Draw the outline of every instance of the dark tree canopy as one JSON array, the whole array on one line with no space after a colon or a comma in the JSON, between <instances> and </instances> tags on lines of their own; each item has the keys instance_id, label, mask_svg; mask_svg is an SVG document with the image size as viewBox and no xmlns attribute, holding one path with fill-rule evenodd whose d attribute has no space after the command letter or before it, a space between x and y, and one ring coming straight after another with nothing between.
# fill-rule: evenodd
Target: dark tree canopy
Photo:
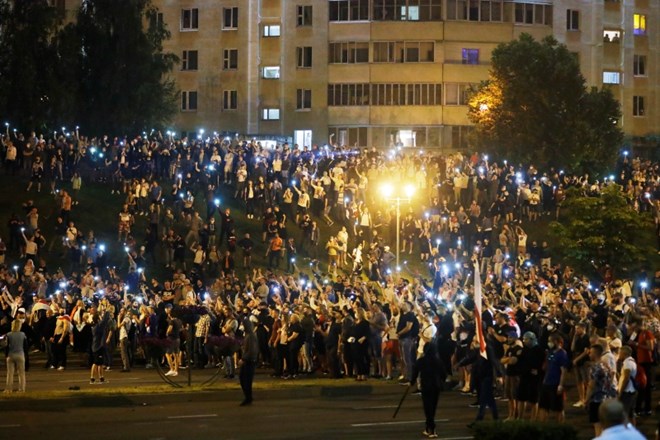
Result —
<instances>
[{"instance_id":1,"label":"dark tree canopy","mask_svg":"<svg viewBox=\"0 0 660 440\"><path fill-rule=\"evenodd\" d=\"M60 109L61 99L56 78L56 66L57 62L56 43L57 33L62 18L54 7L49 6L47 0L18 0L14 2L0 0L0 77L0 112L7 117L13 126L26 127L31 129L44 128Z\"/></svg>"},{"instance_id":2,"label":"dark tree canopy","mask_svg":"<svg viewBox=\"0 0 660 440\"><path fill-rule=\"evenodd\" d=\"M600 196L596 197L583 195L577 187L568 191L568 196L562 207L562 222L551 222L550 229L566 261L583 273L594 273L596 269L609 265L615 273L631 272L640 268L645 261L645 257L653 252L648 243L644 242L644 232L650 228L650 219L641 215L629 204L620 186L613 183L605 187Z\"/></svg>"},{"instance_id":3,"label":"dark tree canopy","mask_svg":"<svg viewBox=\"0 0 660 440\"><path fill-rule=\"evenodd\" d=\"M588 91L576 57L550 36L538 42L527 34L522 34L519 39L499 45L493 52L489 79L481 84L471 97L469 104L469 117L476 124L477 142L487 150L494 150L513 161L552 165L593 172L604 171L612 164L623 139L623 135L617 123L620 116L619 104L608 89Z\"/></svg>"},{"instance_id":4,"label":"dark tree canopy","mask_svg":"<svg viewBox=\"0 0 660 440\"><path fill-rule=\"evenodd\" d=\"M168 31L156 19L157 10L149 0L84 0L75 21L63 27L61 17L57 9L44 0L16 1L14 7L9 7L8 0L0 0L1 42L9 49L0 55L0 108L13 124L24 131L52 127L80 125L90 134L133 132L164 127L177 110L177 93L174 82L167 76L178 60L176 56L163 51L162 42L169 37Z\"/></svg>"}]
</instances>

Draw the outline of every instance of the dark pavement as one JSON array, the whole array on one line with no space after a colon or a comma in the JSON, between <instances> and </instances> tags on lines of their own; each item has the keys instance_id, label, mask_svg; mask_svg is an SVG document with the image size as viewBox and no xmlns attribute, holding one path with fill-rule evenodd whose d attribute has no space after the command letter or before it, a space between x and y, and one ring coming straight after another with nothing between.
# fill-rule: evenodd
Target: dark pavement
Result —
<instances>
[{"instance_id":1,"label":"dark pavement","mask_svg":"<svg viewBox=\"0 0 660 440\"><path fill-rule=\"evenodd\" d=\"M336 439L410 439L425 438L420 434L424 427L421 397L409 394L396 420L391 417L405 388L392 382L387 383L373 379L362 385L350 380L315 379L287 382L285 389L277 389L284 381L271 379L265 370L260 370L256 379L255 402L251 407L238 407L242 397L237 380L220 379L218 383L229 389L177 393L157 392L144 387L164 385L155 371L139 367L126 374L113 370L105 373L110 382L106 385L88 385L89 371L80 367L73 366L64 371L45 370L37 363L27 376L28 393L20 397L0 395L0 439L20 438L25 439L155 439L169 440L182 439L306 439L313 438ZM448 391L441 394L437 417L439 438L447 440L472 439L472 433L465 425L474 419L477 409L468 407L476 398ZM593 438L586 411L571 407L568 401L566 421L579 429L582 439ZM642 419L640 430L649 437L655 431L656 417ZM70 391L71 397L58 394L54 400L43 399L52 391L68 392L69 387L80 387L82 392ZM212 374L207 370L193 370L194 383L200 383ZM131 388L139 394L109 395L106 391ZM506 418L506 402L499 401L498 405L501 415ZM183 371L176 381L184 385L187 373ZM0 380L4 380L4 371L0 371ZM142 387L147 394L139 393Z\"/></svg>"}]
</instances>

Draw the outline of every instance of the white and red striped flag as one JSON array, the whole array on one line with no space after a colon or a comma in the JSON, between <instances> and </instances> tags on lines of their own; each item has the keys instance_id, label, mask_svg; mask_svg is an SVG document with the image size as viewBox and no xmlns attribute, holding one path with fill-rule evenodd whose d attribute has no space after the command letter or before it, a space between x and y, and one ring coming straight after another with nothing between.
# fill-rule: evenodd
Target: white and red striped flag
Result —
<instances>
[{"instance_id":1,"label":"white and red striped flag","mask_svg":"<svg viewBox=\"0 0 660 440\"><path fill-rule=\"evenodd\" d=\"M474 296L474 301L475 305L474 310L475 318L476 334L478 338L480 349L480 355L486 359L487 359L486 344L483 331L482 318L482 288L480 276L479 265L477 262L475 265Z\"/></svg>"}]
</instances>

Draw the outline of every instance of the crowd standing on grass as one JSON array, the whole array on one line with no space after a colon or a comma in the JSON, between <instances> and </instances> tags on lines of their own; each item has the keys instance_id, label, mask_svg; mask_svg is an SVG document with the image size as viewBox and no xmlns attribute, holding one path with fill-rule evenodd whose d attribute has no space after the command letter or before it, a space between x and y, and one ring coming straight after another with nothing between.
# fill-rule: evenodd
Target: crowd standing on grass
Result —
<instances>
[{"instance_id":1,"label":"crowd standing on grass","mask_svg":"<svg viewBox=\"0 0 660 440\"><path fill-rule=\"evenodd\" d=\"M286 144L266 149L257 141L218 136L177 139L157 132L134 137L85 138L77 132L47 137L8 131L1 146L5 173L25 183L26 201L11 214L0 246L2 334L18 321L28 348L47 352L46 368L64 370L70 353L89 359L92 383L105 383L104 373L115 366L114 355L119 350L122 372L139 365L166 364L167 376L178 376L180 368L221 368L233 379L241 354L219 355L209 342L213 337L242 338L253 323L258 347L257 363L277 377L291 379L314 372L336 378L398 380L405 385L425 370L415 364L423 356L437 357L443 381L457 381L456 391L477 395L478 421L489 407L497 419L496 398L508 398L508 418L563 419L567 376L575 375L574 406L586 408L598 434L598 403L618 396L630 417L650 415L660 323L660 272L639 273L632 279L618 279L615 268L602 268L600 279L588 279L556 259L549 243L528 236L545 218L561 219L561 208L570 187L597 198L605 185L620 184L634 209L652 214L660 234L660 164L623 153L611 175L601 181L562 170L490 160L487 155L350 148L334 145L306 147ZM81 195L90 184L108 193L107 210L114 211L113 235L97 236L93 229L105 229L85 207ZM479 272L484 291L482 322L486 333L487 357L480 356L475 326L473 292L475 271ZM395 209L378 191L383 183L415 192L414 202L402 205L399 225ZM164 359L150 357L144 341L155 339L170 341ZM186 307L204 311L196 322L182 322L175 311ZM10 347L11 364L21 364L15 342ZM396 249L397 225L400 232L400 249ZM434 426L427 424L426 434L434 435Z\"/></svg>"}]
</instances>

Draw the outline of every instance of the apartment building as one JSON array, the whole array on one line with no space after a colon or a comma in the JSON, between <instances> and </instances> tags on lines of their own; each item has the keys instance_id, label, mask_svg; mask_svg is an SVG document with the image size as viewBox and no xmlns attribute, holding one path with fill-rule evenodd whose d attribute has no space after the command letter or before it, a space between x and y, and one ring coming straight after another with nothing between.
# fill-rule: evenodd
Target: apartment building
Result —
<instances>
[{"instance_id":1,"label":"apartment building","mask_svg":"<svg viewBox=\"0 0 660 440\"><path fill-rule=\"evenodd\" d=\"M537 38L552 34L577 55L589 85L608 84L622 103L622 124L627 135L639 139L656 133L660 116L657 107L658 35L653 31L658 15L658 4L649 0L530 0L520 1L484 0L153 0L161 12L160 18L173 35L164 47L182 59L174 74L181 92L181 109L173 125L179 132L218 131L278 140L291 139L299 145L325 144L331 135L334 141L347 145L386 147L467 148L471 130L466 104L469 87L487 78L492 50L500 43L509 41L525 31Z\"/></svg>"}]
</instances>

